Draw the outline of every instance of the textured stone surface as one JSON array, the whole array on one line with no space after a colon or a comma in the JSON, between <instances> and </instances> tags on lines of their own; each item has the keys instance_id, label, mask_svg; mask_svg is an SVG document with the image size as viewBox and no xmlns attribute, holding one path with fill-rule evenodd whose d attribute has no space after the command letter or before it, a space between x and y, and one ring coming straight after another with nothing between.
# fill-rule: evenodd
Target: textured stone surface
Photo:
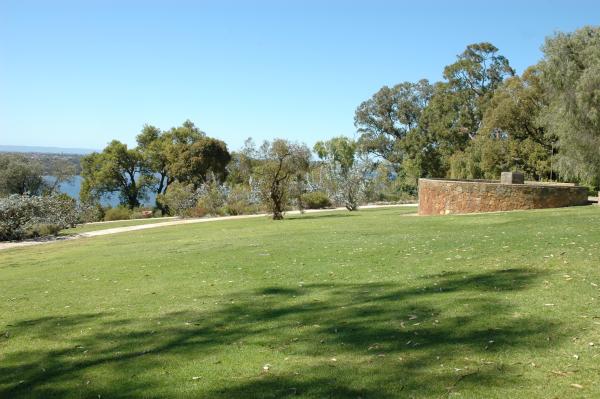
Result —
<instances>
[{"instance_id":1,"label":"textured stone surface","mask_svg":"<svg viewBox=\"0 0 600 399\"><path fill-rule=\"evenodd\" d=\"M503 184L524 184L525 180L524 181L524 176L522 173L514 172L502 172L501 175L500 183Z\"/></svg>"},{"instance_id":2,"label":"textured stone surface","mask_svg":"<svg viewBox=\"0 0 600 399\"><path fill-rule=\"evenodd\" d=\"M533 209L561 207L587 204L587 192L586 188L568 185L534 184L502 184L498 182L482 181L467 181L436 179L419 179L419 215L437 215L515 210L522 209Z\"/></svg>"}]
</instances>

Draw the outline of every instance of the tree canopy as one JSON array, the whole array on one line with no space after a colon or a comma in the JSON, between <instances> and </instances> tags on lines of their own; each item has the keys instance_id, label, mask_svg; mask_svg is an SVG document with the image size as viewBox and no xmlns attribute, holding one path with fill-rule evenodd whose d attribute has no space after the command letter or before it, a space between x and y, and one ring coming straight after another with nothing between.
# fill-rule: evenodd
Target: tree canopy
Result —
<instances>
[{"instance_id":1,"label":"tree canopy","mask_svg":"<svg viewBox=\"0 0 600 399\"><path fill-rule=\"evenodd\" d=\"M540 65L542 80L549 104L543 111L543 117L549 133L557 137L559 146L557 170L566 178L572 178L595 187L600 187L600 27L585 27L572 33L558 33L547 39L543 47L544 57Z\"/></svg>"},{"instance_id":2,"label":"tree canopy","mask_svg":"<svg viewBox=\"0 0 600 399\"><path fill-rule=\"evenodd\" d=\"M91 201L98 200L103 195L109 193L118 193L122 204L132 208L140 206L140 201L145 198L147 191L153 183L153 177L150 170L146 166L142 154L137 148L129 149L126 145L114 139L101 153L94 153L82 158L82 174L83 180L80 195L83 200Z\"/></svg>"},{"instance_id":3,"label":"tree canopy","mask_svg":"<svg viewBox=\"0 0 600 399\"><path fill-rule=\"evenodd\" d=\"M397 178L416 188L418 177L441 177L497 179L502 171L515 170L524 172L528 178L537 180L570 179L596 187L600 186L600 103L598 93L600 82L600 28L586 27L571 34L559 33L547 39L544 49L544 59L517 76L509 61L493 44L486 42L469 44L457 59L443 69L443 80L432 84L425 80L414 83L404 82L391 87L385 86L357 107L355 114L359 150L393 167Z\"/></svg>"},{"instance_id":4,"label":"tree canopy","mask_svg":"<svg viewBox=\"0 0 600 399\"><path fill-rule=\"evenodd\" d=\"M259 149L254 153L256 157L260 162L256 169L256 175L260 192L264 202L272 213L274 221L283 219L283 213L286 209L293 186L298 180L302 181L310 165L310 151L306 145L302 144L294 143L284 139L276 139L270 142L266 140Z\"/></svg>"}]
</instances>

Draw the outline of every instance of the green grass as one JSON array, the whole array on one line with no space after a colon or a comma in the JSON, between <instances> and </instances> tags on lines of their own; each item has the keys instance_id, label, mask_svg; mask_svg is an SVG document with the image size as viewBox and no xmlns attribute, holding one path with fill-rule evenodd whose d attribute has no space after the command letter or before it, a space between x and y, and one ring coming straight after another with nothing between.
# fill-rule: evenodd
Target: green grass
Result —
<instances>
[{"instance_id":1,"label":"green grass","mask_svg":"<svg viewBox=\"0 0 600 399\"><path fill-rule=\"evenodd\" d=\"M403 216L411 208L307 215L276 222L263 218L177 226L0 251L0 398L285 398L408 398L412 397L503 398L600 398L600 207L576 208L464 216L430 217Z\"/></svg>"},{"instance_id":2,"label":"green grass","mask_svg":"<svg viewBox=\"0 0 600 399\"><path fill-rule=\"evenodd\" d=\"M120 227L126 227L133 226L166 222L175 220L171 218L150 218L148 219L143 219L127 220L110 222L100 223L91 223L79 225L77 227L73 228L66 229L61 231L59 235L70 235L94 231L109 229Z\"/></svg>"}]
</instances>

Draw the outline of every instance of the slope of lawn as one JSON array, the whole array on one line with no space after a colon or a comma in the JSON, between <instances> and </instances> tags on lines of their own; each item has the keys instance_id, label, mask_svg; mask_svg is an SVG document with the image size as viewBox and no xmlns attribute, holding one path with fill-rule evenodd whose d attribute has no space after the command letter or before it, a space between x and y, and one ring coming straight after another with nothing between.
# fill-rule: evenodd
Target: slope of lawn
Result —
<instances>
[{"instance_id":1,"label":"slope of lawn","mask_svg":"<svg viewBox=\"0 0 600 399\"><path fill-rule=\"evenodd\" d=\"M403 398L418 397L505 398L600 398L600 207L590 207L463 216L431 217L405 216L414 209L393 209L306 215L275 222L264 218L177 226L0 251L0 398Z\"/></svg>"}]
</instances>

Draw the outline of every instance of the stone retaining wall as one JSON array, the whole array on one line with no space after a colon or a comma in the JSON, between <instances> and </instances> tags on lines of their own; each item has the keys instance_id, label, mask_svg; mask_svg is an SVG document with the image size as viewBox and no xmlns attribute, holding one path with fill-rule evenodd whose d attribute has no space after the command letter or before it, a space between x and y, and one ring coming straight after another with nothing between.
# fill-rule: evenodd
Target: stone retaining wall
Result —
<instances>
[{"instance_id":1,"label":"stone retaining wall","mask_svg":"<svg viewBox=\"0 0 600 399\"><path fill-rule=\"evenodd\" d=\"M419 215L438 215L530 209L553 208L587 204L588 200L587 189L573 185L555 184L501 184L496 181L491 181L435 179L419 179Z\"/></svg>"}]
</instances>

